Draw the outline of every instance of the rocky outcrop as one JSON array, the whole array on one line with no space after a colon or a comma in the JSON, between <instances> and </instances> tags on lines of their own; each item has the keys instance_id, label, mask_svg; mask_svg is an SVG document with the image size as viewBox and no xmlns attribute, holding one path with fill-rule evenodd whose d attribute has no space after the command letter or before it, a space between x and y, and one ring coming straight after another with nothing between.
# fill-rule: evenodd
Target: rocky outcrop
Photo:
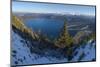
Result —
<instances>
[{"instance_id":1,"label":"rocky outcrop","mask_svg":"<svg viewBox=\"0 0 100 67\"><path fill-rule=\"evenodd\" d=\"M39 35L31 30L32 29L27 28L22 21L22 20L13 15L12 18L12 29L20 30L18 31L25 33L23 34L28 34L24 36L28 37L32 37L35 41L35 39L39 39Z\"/></svg>"},{"instance_id":2,"label":"rocky outcrop","mask_svg":"<svg viewBox=\"0 0 100 67\"><path fill-rule=\"evenodd\" d=\"M89 31L83 30L85 31L79 31L73 38L73 42L74 44L78 44L92 33Z\"/></svg>"}]
</instances>

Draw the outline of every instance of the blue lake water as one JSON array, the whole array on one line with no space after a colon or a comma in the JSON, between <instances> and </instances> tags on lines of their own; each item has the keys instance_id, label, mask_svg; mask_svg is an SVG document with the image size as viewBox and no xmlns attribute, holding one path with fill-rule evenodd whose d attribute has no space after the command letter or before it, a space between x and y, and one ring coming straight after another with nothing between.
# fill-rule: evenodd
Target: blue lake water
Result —
<instances>
[{"instance_id":1,"label":"blue lake water","mask_svg":"<svg viewBox=\"0 0 100 67\"><path fill-rule=\"evenodd\" d=\"M33 31L37 32L40 31L41 33L42 34L43 34L51 38L53 38L57 37L60 33L63 26L64 20L58 19L51 19L39 18L35 19L37 18L33 19L25 20L25 22L26 26L33 29ZM72 36L76 34L78 32L75 30L69 30L69 32Z\"/></svg>"}]
</instances>

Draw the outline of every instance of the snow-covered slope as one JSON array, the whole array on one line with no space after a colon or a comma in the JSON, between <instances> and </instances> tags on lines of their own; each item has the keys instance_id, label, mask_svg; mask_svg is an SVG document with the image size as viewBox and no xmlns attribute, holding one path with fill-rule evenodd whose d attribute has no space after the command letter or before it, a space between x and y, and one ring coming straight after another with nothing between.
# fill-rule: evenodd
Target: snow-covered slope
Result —
<instances>
[{"instance_id":1,"label":"snow-covered slope","mask_svg":"<svg viewBox=\"0 0 100 67\"><path fill-rule=\"evenodd\" d=\"M67 59L63 60L65 59L59 60L54 59L56 58L51 59L50 57L44 57L46 56L42 57L38 56L40 55L35 54L31 54L29 48L28 49L26 42L25 44L25 40L24 40L18 35L12 31L12 47L11 60L11 64L14 65L21 65L34 64L39 64L52 63L57 63L58 61L63 62Z\"/></svg>"},{"instance_id":2,"label":"snow-covered slope","mask_svg":"<svg viewBox=\"0 0 100 67\"><path fill-rule=\"evenodd\" d=\"M51 63L55 63L70 62L66 59L68 58L63 57L65 58L58 59L54 57L46 56L51 51L47 50L45 53L45 57L44 55L42 56L37 55L39 54L31 53L29 48L28 47L29 44L25 43L26 41L17 34L18 33L13 32L13 29L12 31L12 45L11 49L12 47L11 54L11 64L14 65L20 65L35 64L42 64ZM78 61L90 61L95 60L95 41L91 40L86 44L84 44L75 50L75 53L71 61L71 62ZM54 55L59 55L55 50L55 53L52 49L51 52L52 53L56 54Z\"/></svg>"},{"instance_id":3,"label":"snow-covered slope","mask_svg":"<svg viewBox=\"0 0 100 67\"><path fill-rule=\"evenodd\" d=\"M96 48L95 40L93 43L93 40L91 40L86 44L82 44L82 46L81 46L78 48L77 48L75 52L77 53L76 56L71 60L74 61L95 61L96 57L95 54L96 56L96 50L95 52ZM81 57L82 57L82 58L81 59Z\"/></svg>"}]
</instances>

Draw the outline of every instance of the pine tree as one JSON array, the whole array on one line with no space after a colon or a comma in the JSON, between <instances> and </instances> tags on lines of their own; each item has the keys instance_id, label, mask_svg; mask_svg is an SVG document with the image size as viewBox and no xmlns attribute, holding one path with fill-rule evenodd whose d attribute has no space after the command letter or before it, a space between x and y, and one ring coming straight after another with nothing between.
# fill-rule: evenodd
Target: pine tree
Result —
<instances>
[{"instance_id":1,"label":"pine tree","mask_svg":"<svg viewBox=\"0 0 100 67\"><path fill-rule=\"evenodd\" d=\"M65 47L69 47L72 43L73 42L72 38L69 34L68 32L67 25L66 21L65 20L63 27L61 31L61 33L59 37L56 41L55 44L59 47L64 48Z\"/></svg>"}]
</instances>

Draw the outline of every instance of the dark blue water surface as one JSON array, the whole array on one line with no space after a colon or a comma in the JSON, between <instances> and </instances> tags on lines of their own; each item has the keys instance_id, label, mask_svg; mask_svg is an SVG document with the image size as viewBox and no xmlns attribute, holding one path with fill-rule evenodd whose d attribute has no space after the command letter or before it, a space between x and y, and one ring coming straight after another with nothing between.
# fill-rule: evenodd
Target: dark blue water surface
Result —
<instances>
[{"instance_id":1,"label":"dark blue water surface","mask_svg":"<svg viewBox=\"0 0 100 67\"><path fill-rule=\"evenodd\" d=\"M53 38L58 37L58 36L60 33L63 26L64 20L58 19L52 19L38 18L34 18L36 19L31 19L25 20L25 22L26 26L33 29L33 31L37 32L40 31L41 33L42 34L43 34L51 38ZM72 36L76 34L75 33L78 31L73 30L69 30L69 32Z\"/></svg>"}]
</instances>

